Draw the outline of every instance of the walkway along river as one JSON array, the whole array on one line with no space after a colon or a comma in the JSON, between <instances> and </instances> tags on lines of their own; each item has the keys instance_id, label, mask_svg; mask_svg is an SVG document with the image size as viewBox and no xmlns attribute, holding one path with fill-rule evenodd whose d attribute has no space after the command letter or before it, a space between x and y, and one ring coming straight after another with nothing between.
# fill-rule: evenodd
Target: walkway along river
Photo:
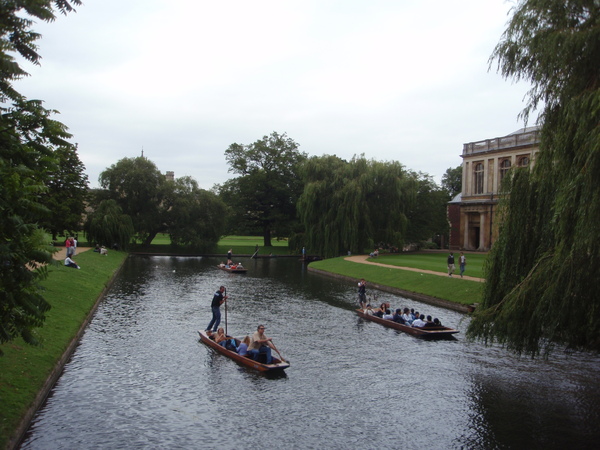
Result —
<instances>
[{"instance_id":1,"label":"walkway along river","mask_svg":"<svg viewBox=\"0 0 600 450\"><path fill-rule=\"evenodd\" d=\"M26 449L195 448L391 449L404 448L596 448L600 437L600 357L583 354L556 353L550 361L519 358L498 347L487 348L463 339L469 316L380 292L376 301L389 300L394 307L409 305L461 331L457 340L427 342L358 318L355 314L356 290L353 284L311 273L297 259L242 260L249 272L242 276L216 270L216 258L131 257L92 321L71 361L43 408L38 413L21 447ZM267 324L267 333L292 365L284 376L272 378L249 371L200 344L196 331L208 325L212 293L223 283L230 297L227 310L228 331L238 337L253 332L259 323Z\"/></svg>"}]
</instances>

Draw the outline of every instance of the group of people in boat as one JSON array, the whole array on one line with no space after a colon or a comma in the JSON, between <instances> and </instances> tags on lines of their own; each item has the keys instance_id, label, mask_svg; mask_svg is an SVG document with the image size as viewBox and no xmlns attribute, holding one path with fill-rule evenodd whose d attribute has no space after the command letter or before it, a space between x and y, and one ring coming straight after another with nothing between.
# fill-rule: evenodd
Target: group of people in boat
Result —
<instances>
[{"instance_id":1,"label":"group of people in boat","mask_svg":"<svg viewBox=\"0 0 600 450\"><path fill-rule=\"evenodd\" d=\"M374 308L368 303L363 310L363 312L368 315L373 315L381 318L390 320L405 325L421 328L430 328L441 327L442 324L438 318L431 318L433 316L421 314L413 308L409 309L408 307L398 308L393 313L389 302L383 302L379 307Z\"/></svg>"},{"instance_id":2,"label":"group of people in boat","mask_svg":"<svg viewBox=\"0 0 600 450\"><path fill-rule=\"evenodd\" d=\"M221 267L227 268L230 269L242 269L245 267L243 267L241 262L236 264L237 263L233 263L230 259L228 259L226 264L222 262L218 265Z\"/></svg>"},{"instance_id":3,"label":"group of people in boat","mask_svg":"<svg viewBox=\"0 0 600 450\"><path fill-rule=\"evenodd\" d=\"M276 351L282 362L284 360L280 353L272 342L272 338L267 337L264 333L266 327L262 324L257 327L257 331L251 336L247 335L239 341L232 337L225 334L224 328L220 327L215 334L208 329L206 332L209 338L213 340L218 344L228 349L237 353L241 356L246 356L251 358L255 361L263 360L267 364L272 364L273 359L272 354L272 350ZM260 358L262 354L265 358Z\"/></svg>"}]
</instances>

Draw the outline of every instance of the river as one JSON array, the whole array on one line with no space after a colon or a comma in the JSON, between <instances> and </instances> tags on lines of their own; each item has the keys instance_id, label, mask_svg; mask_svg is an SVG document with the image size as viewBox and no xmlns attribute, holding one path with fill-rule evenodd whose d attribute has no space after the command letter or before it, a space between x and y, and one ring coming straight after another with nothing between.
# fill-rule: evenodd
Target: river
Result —
<instances>
[{"instance_id":1,"label":"river","mask_svg":"<svg viewBox=\"0 0 600 450\"><path fill-rule=\"evenodd\" d=\"M333 449L418 449L597 448L600 436L600 357L588 354L556 352L548 361L518 357L501 348L466 342L464 334L469 320L466 315L368 289L375 302L390 301L393 307L413 307L461 331L456 340L425 341L356 317L356 286L310 272L299 260L286 258L241 260L249 270L246 275L232 274L216 269L218 258L128 257L118 279L98 309L70 362L42 409L37 414L20 448L27 449L248 449L252 448ZM201 344L197 332L209 323L211 297L221 284L227 287L227 329L238 338L253 332L258 324L266 324L266 333L292 365L283 376L264 376L241 366Z\"/></svg>"}]
</instances>

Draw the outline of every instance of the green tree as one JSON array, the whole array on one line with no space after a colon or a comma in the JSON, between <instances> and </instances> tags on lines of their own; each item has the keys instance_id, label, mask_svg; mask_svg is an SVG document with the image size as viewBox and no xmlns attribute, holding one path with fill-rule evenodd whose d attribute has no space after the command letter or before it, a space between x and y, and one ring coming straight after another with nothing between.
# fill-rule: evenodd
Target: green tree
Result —
<instances>
[{"instance_id":1,"label":"green tree","mask_svg":"<svg viewBox=\"0 0 600 450\"><path fill-rule=\"evenodd\" d=\"M514 169L505 185L508 195L502 206L503 225L488 259L487 281L482 303L469 326L468 336L488 342L497 341L520 354L548 355L557 343L576 349L600 350L600 245L598 239L600 230L600 66L600 8L597 0L527 0L519 3L500 42L492 55L492 60L498 60L502 74L506 77L529 80L532 85L523 115L526 119L538 106L542 105L540 150L532 170Z\"/></svg>"},{"instance_id":2,"label":"green tree","mask_svg":"<svg viewBox=\"0 0 600 450\"><path fill-rule=\"evenodd\" d=\"M457 195L462 192L462 164L454 168L448 168L442 177L441 183L443 189L447 192L448 200L452 199Z\"/></svg>"},{"instance_id":3,"label":"green tree","mask_svg":"<svg viewBox=\"0 0 600 450\"><path fill-rule=\"evenodd\" d=\"M340 256L348 251L360 253L380 243L401 247L404 239L407 223L405 211L407 205L413 201L414 190L409 187L410 182L402 165L396 162L386 163L374 161L368 161L363 157L355 158L350 163L335 156L311 157L303 166L302 174L305 185L304 191L298 202L299 216L305 230L304 242L311 252L327 257Z\"/></svg>"},{"instance_id":4,"label":"green tree","mask_svg":"<svg viewBox=\"0 0 600 450\"><path fill-rule=\"evenodd\" d=\"M198 184L192 177L181 177L166 185L168 192L165 196L165 200L168 205L168 211L166 217L167 227L171 240L175 245L188 246L199 251L207 251L213 249L221 237L226 214L226 207L216 194L199 188Z\"/></svg>"},{"instance_id":5,"label":"green tree","mask_svg":"<svg viewBox=\"0 0 600 450\"><path fill-rule=\"evenodd\" d=\"M230 166L229 171L241 176L225 183L220 190L220 194L224 201L232 210L232 216L236 221L237 226L240 222L261 229L265 246L270 248L272 233L274 230L279 237L287 237L296 219L296 203L303 187L298 172L301 165L307 156L298 150L298 145L284 133L282 136L275 132L249 145L233 144L225 151L226 160Z\"/></svg>"},{"instance_id":6,"label":"green tree","mask_svg":"<svg viewBox=\"0 0 600 450\"><path fill-rule=\"evenodd\" d=\"M408 223L405 240L411 243L416 243L428 240L440 235L447 235L449 227L447 216L447 209L448 195L447 191L439 187L430 175L422 173L410 172L409 176L412 180L415 191L415 201L411 203L406 214L407 214Z\"/></svg>"},{"instance_id":7,"label":"green tree","mask_svg":"<svg viewBox=\"0 0 600 450\"><path fill-rule=\"evenodd\" d=\"M111 247L115 244L120 248L126 249L128 246L134 234L134 229L131 217L125 214L115 200L103 200L93 211L88 214L87 219L84 225L84 231L87 241L91 243Z\"/></svg>"},{"instance_id":8,"label":"green tree","mask_svg":"<svg viewBox=\"0 0 600 450\"><path fill-rule=\"evenodd\" d=\"M141 240L144 245L149 245L158 232L166 231L165 218L165 204L163 203L165 176L161 173L153 162L144 157L137 157L133 158L124 158L111 166L101 173L99 179L101 187L108 190L111 198L117 201L123 212L131 217L137 238Z\"/></svg>"},{"instance_id":9,"label":"green tree","mask_svg":"<svg viewBox=\"0 0 600 450\"><path fill-rule=\"evenodd\" d=\"M61 146L53 152L58 161L57 169L48 173L48 190L43 196L43 203L50 209L50 216L48 220L41 222L42 226L52 234L52 239L56 240L57 236L67 231L67 234L73 234L81 229L83 215L87 196L88 178L84 172L85 167L78 157L76 145Z\"/></svg>"},{"instance_id":10,"label":"green tree","mask_svg":"<svg viewBox=\"0 0 600 450\"><path fill-rule=\"evenodd\" d=\"M47 174L57 169L57 160L53 153L56 149L70 146L67 140L70 136L63 124L51 118L55 111L45 109L39 100L28 100L13 88L13 82L28 74L15 59L15 54L34 64L39 64L36 42L40 35L31 30L33 19L52 21L56 10L65 13L72 11L72 6L81 4L80 0L64 1L31 0L27 1L0 2L0 108L0 268L0 344L10 341L19 336L32 345L37 343L34 329L43 324L46 312L50 307L41 294L38 282L47 275L46 265L52 260L47 237L38 225L50 212L42 203L41 198L47 191Z\"/></svg>"}]
</instances>

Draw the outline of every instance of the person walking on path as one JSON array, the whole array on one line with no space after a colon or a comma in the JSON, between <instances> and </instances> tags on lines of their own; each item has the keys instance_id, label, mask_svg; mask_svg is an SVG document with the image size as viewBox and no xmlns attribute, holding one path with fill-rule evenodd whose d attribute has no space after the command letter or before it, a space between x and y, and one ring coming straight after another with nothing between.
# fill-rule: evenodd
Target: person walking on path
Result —
<instances>
[{"instance_id":1,"label":"person walking on path","mask_svg":"<svg viewBox=\"0 0 600 450\"><path fill-rule=\"evenodd\" d=\"M451 277L455 270L455 263L454 256L452 252L450 252L450 253L447 260L448 266L448 276Z\"/></svg>"},{"instance_id":2,"label":"person walking on path","mask_svg":"<svg viewBox=\"0 0 600 450\"><path fill-rule=\"evenodd\" d=\"M459 259L460 275L462 279L465 271L466 262L466 258L462 251L459 257Z\"/></svg>"},{"instance_id":3,"label":"person walking on path","mask_svg":"<svg viewBox=\"0 0 600 450\"><path fill-rule=\"evenodd\" d=\"M226 301L228 297L225 293L225 287L221 285L219 289L215 293L211 304L212 314L212 318L205 331L208 332L213 328L212 332L217 332L217 330L221 320L220 306Z\"/></svg>"}]
</instances>

